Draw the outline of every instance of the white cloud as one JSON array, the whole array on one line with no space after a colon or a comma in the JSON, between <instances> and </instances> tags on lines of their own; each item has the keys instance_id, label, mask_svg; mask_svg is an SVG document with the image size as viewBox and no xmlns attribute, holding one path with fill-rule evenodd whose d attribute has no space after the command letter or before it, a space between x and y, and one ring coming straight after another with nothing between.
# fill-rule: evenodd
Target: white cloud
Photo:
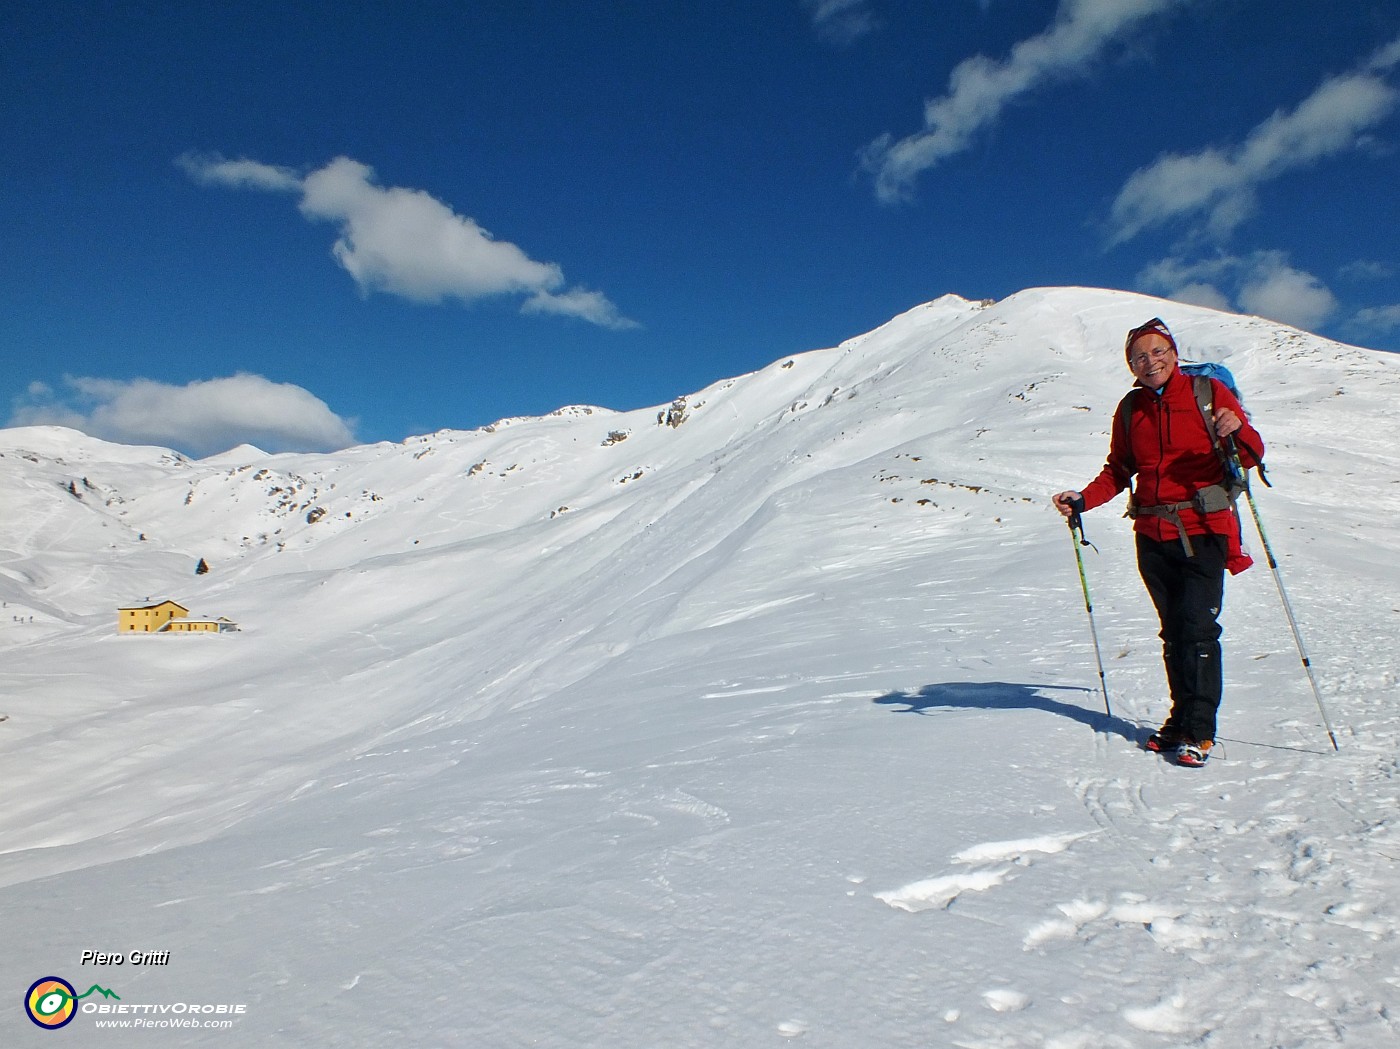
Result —
<instances>
[{"instance_id":1,"label":"white cloud","mask_svg":"<svg viewBox=\"0 0 1400 1049\"><path fill-rule=\"evenodd\" d=\"M578 317L607 328L622 330L640 327L637 323L621 316L616 307L599 292L576 288L557 294L540 290L522 305L522 313L551 313Z\"/></svg>"},{"instance_id":2,"label":"white cloud","mask_svg":"<svg viewBox=\"0 0 1400 1049\"><path fill-rule=\"evenodd\" d=\"M1339 276L1346 280L1357 281L1369 281L1389 279L1394 273L1393 267L1386 263L1370 260L1356 260L1339 267Z\"/></svg>"},{"instance_id":3,"label":"white cloud","mask_svg":"<svg viewBox=\"0 0 1400 1049\"><path fill-rule=\"evenodd\" d=\"M1163 259L1144 269L1138 276L1138 284L1143 289L1179 301L1221 309L1231 309L1232 298L1221 287L1233 289L1233 300L1239 310L1308 330L1316 330L1333 316L1338 308L1337 298L1318 277L1292 267L1284 253L1277 251L1258 251L1246 256L1222 255L1207 259L1188 261L1178 258Z\"/></svg>"},{"instance_id":4,"label":"white cloud","mask_svg":"<svg viewBox=\"0 0 1400 1049\"><path fill-rule=\"evenodd\" d=\"M1195 283L1205 283L1216 284L1241 267L1241 261L1237 258L1222 255L1211 258L1190 261L1177 257L1168 257L1146 267L1138 275L1137 284L1145 290L1170 296L1182 287Z\"/></svg>"},{"instance_id":5,"label":"white cloud","mask_svg":"<svg viewBox=\"0 0 1400 1049\"><path fill-rule=\"evenodd\" d=\"M1198 281L1187 283L1175 289L1169 297L1175 301L1228 312L1232 312L1232 307L1228 298L1218 287L1208 282Z\"/></svg>"},{"instance_id":6,"label":"white cloud","mask_svg":"<svg viewBox=\"0 0 1400 1049\"><path fill-rule=\"evenodd\" d=\"M1295 269L1280 261L1276 264L1258 268L1240 287L1237 298L1243 311L1309 330L1316 330L1336 312L1338 303L1332 292L1315 276Z\"/></svg>"},{"instance_id":7,"label":"white cloud","mask_svg":"<svg viewBox=\"0 0 1400 1049\"><path fill-rule=\"evenodd\" d=\"M227 160L215 155L189 152L176 159L176 164L200 184L232 188L295 192L301 189L301 180L292 169L273 166L246 159Z\"/></svg>"},{"instance_id":8,"label":"white cloud","mask_svg":"<svg viewBox=\"0 0 1400 1049\"><path fill-rule=\"evenodd\" d=\"M1229 295L1219 287L1239 268L1239 260L1221 257L1209 260L1198 260L1190 263L1178 258L1163 259L1147 267L1137 276L1137 286L1143 290L1180 302L1226 311L1234 311Z\"/></svg>"},{"instance_id":9,"label":"white cloud","mask_svg":"<svg viewBox=\"0 0 1400 1049\"><path fill-rule=\"evenodd\" d=\"M1390 115L1400 100L1400 94L1375 74L1384 69L1385 50L1368 64L1368 71L1329 78L1291 112L1278 111L1251 130L1241 144L1223 148L1211 147L1190 155L1168 154L1129 176L1111 209L1112 243L1122 243L1155 226L1177 218L1202 218L1207 232L1219 238L1227 235L1254 212L1256 187L1289 171L1365 144L1367 131ZM1392 45L1396 58L1400 60L1400 47Z\"/></svg>"},{"instance_id":10,"label":"white cloud","mask_svg":"<svg viewBox=\"0 0 1400 1049\"><path fill-rule=\"evenodd\" d=\"M878 21L869 9L868 0L803 0L803 5L810 10L813 23L821 39L836 46L847 46L877 28Z\"/></svg>"},{"instance_id":11,"label":"white cloud","mask_svg":"<svg viewBox=\"0 0 1400 1049\"><path fill-rule=\"evenodd\" d=\"M334 414L325 403L303 388L241 372L235 376L192 382L181 387L147 379L115 380L86 377L65 377L68 394L64 398L42 383L31 384L26 399L17 402L8 425L64 425L116 443L160 445L203 457L247 442L267 451L331 451L354 444L353 423Z\"/></svg>"},{"instance_id":12,"label":"white cloud","mask_svg":"<svg viewBox=\"0 0 1400 1049\"><path fill-rule=\"evenodd\" d=\"M600 293L566 288L560 266L534 260L515 244L496 239L469 217L459 215L425 191L376 185L372 168L343 156L301 178L289 169L244 159L233 161L205 155L187 154L176 161L196 181L206 185L300 193L300 212L309 219L337 223L341 232L332 247L332 255L364 291L381 291L419 302L438 303L450 298L469 303L492 296L528 295L524 311L562 314L616 329L637 327Z\"/></svg>"},{"instance_id":13,"label":"white cloud","mask_svg":"<svg viewBox=\"0 0 1400 1049\"><path fill-rule=\"evenodd\" d=\"M1358 311L1354 318L1355 323L1370 329L1386 332L1400 328L1400 304L1381 307L1370 307Z\"/></svg>"},{"instance_id":14,"label":"white cloud","mask_svg":"<svg viewBox=\"0 0 1400 1049\"><path fill-rule=\"evenodd\" d=\"M1400 37L1379 48L1365 64L1363 68L1369 72L1385 73L1400 65Z\"/></svg>"},{"instance_id":15,"label":"white cloud","mask_svg":"<svg viewBox=\"0 0 1400 1049\"><path fill-rule=\"evenodd\" d=\"M918 175L968 148L976 132L995 121L1009 103L1048 82L1085 73L1114 41L1139 27L1145 20L1191 0L1063 0L1049 29L1017 43L1007 58L999 61L980 55L964 60L951 72L947 95L925 102L924 130L895 142L886 134L866 148L863 165L875 175L877 196L888 202L905 198Z\"/></svg>"},{"instance_id":16,"label":"white cloud","mask_svg":"<svg viewBox=\"0 0 1400 1049\"><path fill-rule=\"evenodd\" d=\"M558 266L532 261L517 245L495 239L471 219L454 214L451 209L425 192L400 188L384 188L374 185L372 169L344 156L305 177L300 211L309 218L340 222L341 234L332 248L334 256L364 290L379 289L417 301L438 302L450 296L469 301L493 295L555 289L564 283Z\"/></svg>"}]
</instances>

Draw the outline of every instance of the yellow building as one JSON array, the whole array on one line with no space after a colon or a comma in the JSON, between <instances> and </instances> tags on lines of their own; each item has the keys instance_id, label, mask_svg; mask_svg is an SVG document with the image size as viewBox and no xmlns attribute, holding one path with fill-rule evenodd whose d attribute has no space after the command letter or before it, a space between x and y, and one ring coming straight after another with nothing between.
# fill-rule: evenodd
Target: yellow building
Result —
<instances>
[{"instance_id":1,"label":"yellow building","mask_svg":"<svg viewBox=\"0 0 1400 1049\"><path fill-rule=\"evenodd\" d=\"M166 600L157 604L145 606L118 608L118 632L157 632L161 630L174 619L188 617L190 611L172 600Z\"/></svg>"},{"instance_id":2,"label":"yellow building","mask_svg":"<svg viewBox=\"0 0 1400 1049\"><path fill-rule=\"evenodd\" d=\"M192 617L185 607L171 600L166 600L157 604L137 607L123 607L118 610L118 633L220 633L238 630L237 624L225 617Z\"/></svg>"},{"instance_id":3,"label":"yellow building","mask_svg":"<svg viewBox=\"0 0 1400 1049\"><path fill-rule=\"evenodd\" d=\"M218 633L237 629L236 624L224 617L216 619L200 618L187 618L172 619L160 628L160 632L169 633Z\"/></svg>"}]
</instances>

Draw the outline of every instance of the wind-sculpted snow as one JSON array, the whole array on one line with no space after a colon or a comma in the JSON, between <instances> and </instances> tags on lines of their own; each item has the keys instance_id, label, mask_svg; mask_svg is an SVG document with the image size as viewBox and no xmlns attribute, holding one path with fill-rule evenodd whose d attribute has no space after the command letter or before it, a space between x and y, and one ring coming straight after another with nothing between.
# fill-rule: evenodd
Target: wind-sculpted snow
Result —
<instances>
[{"instance_id":1,"label":"wind-sculpted snow","mask_svg":"<svg viewBox=\"0 0 1400 1049\"><path fill-rule=\"evenodd\" d=\"M944 296L863 335L635 412L582 408L322 455L265 455L249 447L193 462L161 449L111 446L56 427L0 431L0 767L9 790L0 821L1 984L17 999L40 976L93 976L127 1002L245 1002L234 1030L80 1032L109 1044L542 1047L927 1046L1147 1049L1198 1046L1373 1047L1395 1045L1400 941L1395 688L1400 564L1400 360L1270 324L1119 292L1039 288L991 305ZM1342 746L1332 753L1266 564L1231 580L1224 614L1228 684L1219 744L1204 770L1181 770L1137 748L1165 710L1155 617L1134 570L1129 528L1112 506L1088 515L1086 557L1114 716L1105 715L1070 538L1047 496L1088 481L1103 463L1113 408L1128 384L1121 333L1153 315L1165 316L1188 353L1230 366L1269 445L1272 487L1255 490ZM237 621L241 631L208 637L116 636L116 607L165 599ZM82 950L170 952L167 966L79 967ZM47 1039L14 1011L0 1041L23 1046Z\"/></svg>"}]
</instances>

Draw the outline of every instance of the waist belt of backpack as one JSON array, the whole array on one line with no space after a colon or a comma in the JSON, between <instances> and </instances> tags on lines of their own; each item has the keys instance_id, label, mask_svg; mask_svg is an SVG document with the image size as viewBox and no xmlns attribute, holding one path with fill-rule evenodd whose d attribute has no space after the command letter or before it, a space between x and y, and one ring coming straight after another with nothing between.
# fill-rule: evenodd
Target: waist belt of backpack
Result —
<instances>
[{"instance_id":1,"label":"waist belt of backpack","mask_svg":"<svg viewBox=\"0 0 1400 1049\"><path fill-rule=\"evenodd\" d=\"M1191 500L1168 504L1142 505L1137 503L1135 498L1130 498L1125 516L1134 519L1143 515L1158 517L1167 520L1176 526L1186 557L1194 557L1194 549L1180 515L1181 510L1193 508L1205 514L1233 508L1234 500L1229 489L1223 485L1217 484L1205 487L1197 491Z\"/></svg>"}]
</instances>

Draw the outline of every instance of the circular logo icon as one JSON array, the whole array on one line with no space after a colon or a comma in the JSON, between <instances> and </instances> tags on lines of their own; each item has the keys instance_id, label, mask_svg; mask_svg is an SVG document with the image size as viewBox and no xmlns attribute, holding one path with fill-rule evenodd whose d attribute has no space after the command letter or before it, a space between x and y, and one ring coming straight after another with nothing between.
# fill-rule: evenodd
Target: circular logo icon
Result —
<instances>
[{"instance_id":1,"label":"circular logo icon","mask_svg":"<svg viewBox=\"0 0 1400 1049\"><path fill-rule=\"evenodd\" d=\"M69 982L61 978L51 976L35 981L25 996L26 1013L35 1024L46 1029L56 1029L64 1026L72 1020L76 1012L76 990Z\"/></svg>"}]
</instances>

